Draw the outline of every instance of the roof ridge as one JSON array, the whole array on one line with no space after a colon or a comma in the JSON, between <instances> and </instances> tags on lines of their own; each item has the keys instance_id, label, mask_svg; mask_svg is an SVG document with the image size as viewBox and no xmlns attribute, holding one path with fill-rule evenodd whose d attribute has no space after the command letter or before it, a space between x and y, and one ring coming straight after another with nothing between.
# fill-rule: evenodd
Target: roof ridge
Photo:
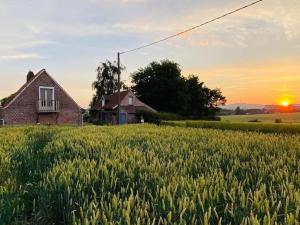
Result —
<instances>
[{"instance_id":1,"label":"roof ridge","mask_svg":"<svg viewBox=\"0 0 300 225\"><path fill-rule=\"evenodd\" d=\"M11 103L15 101L15 100L20 94L21 93L31 84L34 80L44 72L47 70L43 69L41 70L37 73L34 76L34 77L25 83L15 92L8 97L12 96L10 97L13 97L1 107L6 108L11 104Z\"/></svg>"}]
</instances>

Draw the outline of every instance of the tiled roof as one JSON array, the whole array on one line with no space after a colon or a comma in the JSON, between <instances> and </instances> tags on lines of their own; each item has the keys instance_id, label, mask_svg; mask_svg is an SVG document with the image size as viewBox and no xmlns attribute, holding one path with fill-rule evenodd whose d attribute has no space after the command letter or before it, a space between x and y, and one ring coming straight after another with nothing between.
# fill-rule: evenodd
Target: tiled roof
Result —
<instances>
[{"instance_id":1,"label":"tiled roof","mask_svg":"<svg viewBox=\"0 0 300 225\"><path fill-rule=\"evenodd\" d=\"M101 101L96 103L92 108L94 110L99 110L103 109L108 110L113 110L118 104L118 92L117 92L107 96L104 96L105 100L105 104L103 108L102 107L102 103ZM120 94L120 100L121 102L124 97L131 91L121 91Z\"/></svg>"}]
</instances>

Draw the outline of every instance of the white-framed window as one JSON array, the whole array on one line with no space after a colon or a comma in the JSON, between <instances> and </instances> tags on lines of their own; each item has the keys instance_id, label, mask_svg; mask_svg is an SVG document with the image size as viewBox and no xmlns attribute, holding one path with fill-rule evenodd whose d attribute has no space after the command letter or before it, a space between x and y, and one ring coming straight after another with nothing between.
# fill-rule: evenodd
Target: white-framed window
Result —
<instances>
[{"instance_id":1,"label":"white-framed window","mask_svg":"<svg viewBox=\"0 0 300 225\"><path fill-rule=\"evenodd\" d=\"M133 105L133 96L129 96L129 105Z\"/></svg>"},{"instance_id":2,"label":"white-framed window","mask_svg":"<svg viewBox=\"0 0 300 225\"><path fill-rule=\"evenodd\" d=\"M39 87L39 99L40 101L51 102L55 100L54 93L54 87L40 86Z\"/></svg>"}]
</instances>

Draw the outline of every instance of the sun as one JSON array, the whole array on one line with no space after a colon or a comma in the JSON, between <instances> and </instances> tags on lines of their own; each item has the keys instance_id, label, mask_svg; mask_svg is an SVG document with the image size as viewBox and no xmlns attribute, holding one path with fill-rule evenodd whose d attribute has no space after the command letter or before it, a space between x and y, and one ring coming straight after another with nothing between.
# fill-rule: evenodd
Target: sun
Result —
<instances>
[{"instance_id":1,"label":"sun","mask_svg":"<svg viewBox=\"0 0 300 225\"><path fill-rule=\"evenodd\" d=\"M285 100L281 102L281 105L284 107L288 107L290 104L288 100Z\"/></svg>"}]
</instances>

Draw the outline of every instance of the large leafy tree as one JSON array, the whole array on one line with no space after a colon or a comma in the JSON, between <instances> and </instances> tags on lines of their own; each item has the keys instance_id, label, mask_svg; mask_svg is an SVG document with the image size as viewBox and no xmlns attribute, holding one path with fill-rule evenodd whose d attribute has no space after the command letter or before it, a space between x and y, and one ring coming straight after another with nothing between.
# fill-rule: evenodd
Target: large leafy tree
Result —
<instances>
[{"instance_id":1,"label":"large leafy tree","mask_svg":"<svg viewBox=\"0 0 300 225\"><path fill-rule=\"evenodd\" d=\"M218 107L225 104L226 100L220 89L210 89L201 82L197 76L192 75L186 78L181 75L181 69L177 63L167 60L162 60L164 61L150 63L147 67L139 69L138 71L132 74L132 81L133 85L132 89L142 101L143 101L159 111L176 113L195 118L197 118L214 115L219 109Z\"/></svg>"},{"instance_id":2,"label":"large leafy tree","mask_svg":"<svg viewBox=\"0 0 300 225\"><path fill-rule=\"evenodd\" d=\"M108 60L106 62L102 62L96 69L97 73L96 81L93 82L92 87L96 92L92 99L91 106L100 100L103 95L108 95L112 94L118 90L118 67L116 62L112 62ZM121 87L124 88L125 86L121 81ZM122 70L126 69L122 66L121 67L121 71Z\"/></svg>"},{"instance_id":3,"label":"large leafy tree","mask_svg":"<svg viewBox=\"0 0 300 225\"><path fill-rule=\"evenodd\" d=\"M211 89L205 86L204 84L205 83L200 81L198 77L194 75L190 75L186 80L186 89L187 105L185 114L186 114L193 117L203 117L213 115L218 111L219 111L219 107L220 105L224 105L226 103L226 99L222 94L221 90L219 89Z\"/></svg>"},{"instance_id":4,"label":"large leafy tree","mask_svg":"<svg viewBox=\"0 0 300 225\"><path fill-rule=\"evenodd\" d=\"M183 103L185 100L185 92L184 88L185 84L185 81L183 77L181 77L181 71L179 66L177 63L167 60L159 62L154 62L150 63L147 67L141 68L136 72L132 74L132 80L133 84L132 89L140 99L142 101L156 109L160 111L166 112L181 113L184 111L185 103Z\"/></svg>"}]
</instances>

